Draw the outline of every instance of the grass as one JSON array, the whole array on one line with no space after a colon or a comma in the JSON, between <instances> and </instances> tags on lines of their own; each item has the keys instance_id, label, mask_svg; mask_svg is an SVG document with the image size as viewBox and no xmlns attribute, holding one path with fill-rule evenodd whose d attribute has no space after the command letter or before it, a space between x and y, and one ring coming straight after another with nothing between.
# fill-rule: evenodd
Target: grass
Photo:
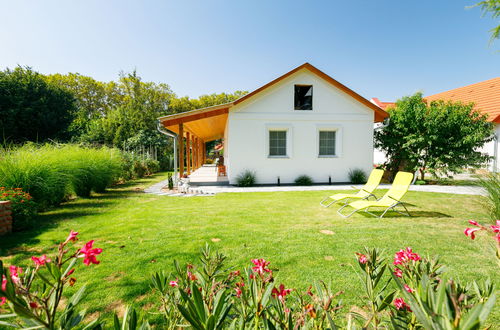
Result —
<instances>
[{"instance_id":1,"label":"grass","mask_svg":"<svg viewBox=\"0 0 500 330\"><path fill-rule=\"evenodd\" d=\"M489 221L484 206L483 197L419 192L409 192L405 199L414 217L410 218L392 214L381 220L357 214L347 220L339 217L334 206L326 209L319 206L319 202L326 192L316 191L302 192L230 193L207 197L180 198L150 195L140 192L143 188L167 176L163 174L112 189L107 193L66 203L58 209L41 214L39 226L31 231L15 233L0 240L0 256L8 264L26 265L30 256L49 252L59 242L65 238L70 229L80 231L81 240L96 239L95 246L103 248L100 265L87 268L81 264L76 271L79 285L88 282L88 298L85 303L94 318L99 314L109 318L113 310L123 311L123 304L132 304L155 314L157 303L149 289L150 274L159 270L171 271L174 258L183 263L197 261L199 249L207 242L229 256L229 263L241 268L249 266L249 258L262 257L270 260L279 283L305 290L310 283L320 279L331 281L335 289L344 290L343 301L346 306L360 303L361 285L353 270L354 254L365 246L383 248L390 259L398 249L409 246L422 255L441 255L443 263L448 266L448 274L456 279L465 281L480 280L490 277L498 284L500 278L489 239L481 235L473 242L462 234L469 218L485 223ZM500 311L497 307L490 319L493 324L500 322Z\"/></svg>"}]
</instances>

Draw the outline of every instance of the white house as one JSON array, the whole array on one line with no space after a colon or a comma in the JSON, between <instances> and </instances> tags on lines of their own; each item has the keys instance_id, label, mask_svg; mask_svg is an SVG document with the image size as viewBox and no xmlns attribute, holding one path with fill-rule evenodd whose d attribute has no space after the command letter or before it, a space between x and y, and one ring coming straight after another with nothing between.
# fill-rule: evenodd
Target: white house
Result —
<instances>
[{"instance_id":1,"label":"white house","mask_svg":"<svg viewBox=\"0 0 500 330\"><path fill-rule=\"evenodd\" d=\"M304 174L309 176L316 182L347 182L349 169L360 168L368 173L373 168L373 123L382 121L388 114L377 106L308 63L306 63L233 102L207 108L162 117L158 120L170 134L177 136L179 157L179 168L182 174L187 170L188 174L203 164L205 154L204 149L205 143L212 140L223 138L225 163L230 184L235 184L237 175L246 170L255 171L258 184L275 184L279 179L281 183L293 183L297 177Z\"/></svg>"},{"instance_id":2,"label":"white house","mask_svg":"<svg viewBox=\"0 0 500 330\"><path fill-rule=\"evenodd\" d=\"M481 151L491 156L492 159L488 166L489 171L500 171L500 145L499 141L500 137L500 77L498 77L477 83L461 87L436 94L424 97L428 102L437 100L454 101L459 101L465 103L474 103L474 108L480 112L488 116L488 121L492 122L494 126L494 139L483 147ZM396 104L391 102L382 102L376 98L372 98L371 102L375 104L384 110ZM381 150L375 150L375 163L382 163L386 160L385 155Z\"/></svg>"}]
</instances>

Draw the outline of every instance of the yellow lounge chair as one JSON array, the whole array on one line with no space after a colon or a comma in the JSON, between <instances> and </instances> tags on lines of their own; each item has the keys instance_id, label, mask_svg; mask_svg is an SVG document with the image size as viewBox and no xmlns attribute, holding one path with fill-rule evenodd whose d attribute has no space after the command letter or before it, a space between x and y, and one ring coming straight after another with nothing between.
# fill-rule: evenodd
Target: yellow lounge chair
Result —
<instances>
[{"instance_id":1,"label":"yellow lounge chair","mask_svg":"<svg viewBox=\"0 0 500 330\"><path fill-rule=\"evenodd\" d=\"M413 178L413 173L403 172L398 172L389 190L383 197L378 200L374 201L359 200L345 205L336 212L346 218L359 211L363 211L376 217L376 215L368 211L369 208L376 207L385 208L384 212L378 218L382 218L389 210L393 210L398 213L403 214L395 209L396 206L402 206L406 211L409 217L411 216L405 205L401 201L401 200L408 190ZM355 210L347 215L342 214L340 211L347 206L351 207Z\"/></svg>"},{"instance_id":2,"label":"yellow lounge chair","mask_svg":"<svg viewBox=\"0 0 500 330\"><path fill-rule=\"evenodd\" d=\"M357 193L353 194L349 194L341 193L326 197L319 204L325 207L328 207L337 202L344 201L346 205L352 199L367 199L370 197L374 197L376 200L376 196L372 193L379 185L383 175L384 171L379 169L373 169L369 177L367 182ZM358 188L352 187L356 190Z\"/></svg>"}]
</instances>

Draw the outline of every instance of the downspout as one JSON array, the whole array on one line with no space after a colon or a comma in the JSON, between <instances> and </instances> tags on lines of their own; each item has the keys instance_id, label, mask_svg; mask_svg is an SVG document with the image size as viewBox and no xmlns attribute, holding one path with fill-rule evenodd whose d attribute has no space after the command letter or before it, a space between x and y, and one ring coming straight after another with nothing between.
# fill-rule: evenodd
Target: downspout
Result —
<instances>
[{"instance_id":1,"label":"downspout","mask_svg":"<svg viewBox=\"0 0 500 330\"><path fill-rule=\"evenodd\" d=\"M494 142L493 144L494 148L493 161L493 165L492 172L494 173L498 172L498 166L499 168L498 160L499 154L498 156L499 142L499 138L500 138L496 133L494 136Z\"/></svg>"},{"instance_id":2,"label":"downspout","mask_svg":"<svg viewBox=\"0 0 500 330\"><path fill-rule=\"evenodd\" d=\"M174 180L174 185L177 185L178 181L178 170L177 149L177 141L178 135L175 133L163 127L159 119L157 122L157 129L160 133L173 138L173 143L174 163L174 174L173 176Z\"/></svg>"}]
</instances>

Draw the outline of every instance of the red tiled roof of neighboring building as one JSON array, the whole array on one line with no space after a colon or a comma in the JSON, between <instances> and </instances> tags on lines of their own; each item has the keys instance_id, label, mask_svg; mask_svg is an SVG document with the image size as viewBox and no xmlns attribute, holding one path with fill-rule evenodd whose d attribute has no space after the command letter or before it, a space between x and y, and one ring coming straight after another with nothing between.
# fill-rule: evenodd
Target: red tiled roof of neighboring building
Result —
<instances>
[{"instance_id":1,"label":"red tiled roof of neighboring building","mask_svg":"<svg viewBox=\"0 0 500 330\"><path fill-rule=\"evenodd\" d=\"M436 94L425 97L427 101L443 100L458 101L466 103L474 103L477 110L488 115L488 120L496 123L500 123L500 77L499 77L488 80Z\"/></svg>"}]
</instances>

